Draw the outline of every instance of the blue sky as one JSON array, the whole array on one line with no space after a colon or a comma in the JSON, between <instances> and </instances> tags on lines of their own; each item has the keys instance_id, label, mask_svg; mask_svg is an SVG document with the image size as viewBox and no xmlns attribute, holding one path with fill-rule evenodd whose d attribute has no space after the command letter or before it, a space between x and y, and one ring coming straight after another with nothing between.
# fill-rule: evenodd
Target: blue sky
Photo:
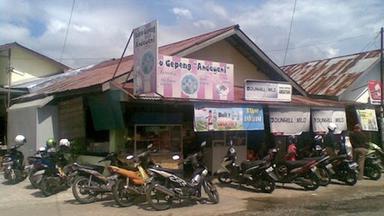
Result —
<instances>
[{"instance_id":1,"label":"blue sky","mask_svg":"<svg viewBox=\"0 0 384 216\"><path fill-rule=\"evenodd\" d=\"M134 28L154 19L159 20L159 44L163 45L234 24L239 24L241 29L268 55L279 65L283 64L284 52L287 41L294 0L227 0L191 0L187 1L167 0L159 1L141 0L76 0L71 23L68 30L67 42L63 55L62 62L72 67L78 67L99 62L106 59L120 56L130 31ZM380 0L315 0L297 0L296 10L286 64L326 58L380 48L378 34L380 27L384 25L384 1ZM48 56L58 60L60 58L73 0L0 0L0 44L8 43L15 41Z\"/></svg>"}]
</instances>

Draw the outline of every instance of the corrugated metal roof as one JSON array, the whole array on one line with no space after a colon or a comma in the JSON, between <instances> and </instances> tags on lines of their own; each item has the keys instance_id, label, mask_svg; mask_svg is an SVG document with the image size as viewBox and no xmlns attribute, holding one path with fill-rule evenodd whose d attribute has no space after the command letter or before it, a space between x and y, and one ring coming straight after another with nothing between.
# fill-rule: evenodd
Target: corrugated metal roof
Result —
<instances>
[{"instance_id":1,"label":"corrugated metal roof","mask_svg":"<svg viewBox=\"0 0 384 216\"><path fill-rule=\"evenodd\" d=\"M101 84L111 80L119 59L112 59L98 64L77 76L69 77L49 86L38 91L35 95L39 93L43 94L47 94L61 92L83 88L89 87ZM238 25L234 25L228 27L204 34L184 40L174 43L163 46L159 48L159 53L166 55L175 55L180 52L186 49L206 41L224 33L235 28ZM121 64L117 73L116 72L116 77L120 76L129 72L133 69L133 56L131 55L123 58Z\"/></svg>"},{"instance_id":2,"label":"corrugated metal roof","mask_svg":"<svg viewBox=\"0 0 384 216\"><path fill-rule=\"evenodd\" d=\"M311 95L332 96L339 96L354 82L375 64L380 60L380 50L375 50L371 51L354 54L327 59L319 60L297 64L289 65L281 67L284 72L288 75L296 82L304 88L307 93Z\"/></svg>"}]
</instances>

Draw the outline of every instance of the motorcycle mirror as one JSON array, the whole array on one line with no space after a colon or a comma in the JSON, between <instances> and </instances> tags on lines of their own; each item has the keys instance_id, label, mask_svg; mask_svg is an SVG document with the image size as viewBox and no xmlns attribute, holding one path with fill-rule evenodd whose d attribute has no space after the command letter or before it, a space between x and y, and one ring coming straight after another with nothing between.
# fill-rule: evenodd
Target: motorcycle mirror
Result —
<instances>
[{"instance_id":1,"label":"motorcycle mirror","mask_svg":"<svg viewBox=\"0 0 384 216\"><path fill-rule=\"evenodd\" d=\"M205 147L206 145L206 141L204 141L201 143L201 147Z\"/></svg>"},{"instance_id":2,"label":"motorcycle mirror","mask_svg":"<svg viewBox=\"0 0 384 216\"><path fill-rule=\"evenodd\" d=\"M147 147L147 149L151 149L153 146L153 144L151 142Z\"/></svg>"},{"instance_id":3,"label":"motorcycle mirror","mask_svg":"<svg viewBox=\"0 0 384 216\"><path fill-rule=\"evenodd\" d=\"M130 160L134 158L134 156L133 155L129 155L125 158L128 160Z\"/></svg>"},{"instance_id":4,"label":"motorcycle mirror","mask_svg":"<svg viewBox=\"0 0 384 216\"><path fill-rule=\"evenodd\" d=\"M172 157L173 161L174 159L175 161L180 159L180 156L178 155L173 155Z\"/></svg>"}]
</instances>

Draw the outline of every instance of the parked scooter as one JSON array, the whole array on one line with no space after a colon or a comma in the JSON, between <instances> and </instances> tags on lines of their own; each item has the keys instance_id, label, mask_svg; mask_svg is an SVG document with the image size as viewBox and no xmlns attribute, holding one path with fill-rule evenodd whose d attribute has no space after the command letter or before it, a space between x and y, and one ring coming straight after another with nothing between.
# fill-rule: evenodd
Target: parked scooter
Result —
<instances>
[{"instance_id":1,"label":"parked scooter","mask_svg":"<svg viewBox=\"0 0 384 216\"><path fill-rule=\"evenodd\" d=\"M155 165L150 156L152 144L147 145L147 150L140 154L135 157L133 155L129 155L126 159L130 160L134 160L134 166L129 168L123 167L110 166L109 168L110 172L118 175L118 178L113 188L113 197L117 204L122 207L127 207L132 205L137 197L146 195L146 184L148 180L149 182L148 168Z\"/></svg>"},{"instance_id":2,"label":"parked scooter","mask_svg":"<svg viewBox=\"0 0 384 216\"><path fill-rule=\"evenodd\" d=\"M17 183L23 180L27 177L28 170L27 169L29 168L24 167L24 156L22 152L17 149L19 148L26 143L26 138L22 135L17 135L15 139L15 144L10 148L7 151L3 158L2 164L4 171L4 178L9 181L12 185L13 184Z\"/></svg>"},{"instance_id":3,"label":"parked scooter","mask_svg":"<svg viewBox=\"0 0 384 216\"><path fill-rule=\"evenodd\" d=\"M303 187L307 190L316 190L319 186L319 177L316 171L317 170L317 166L319 162L316 160L310 159L312 160L299 160L293 161L281 160L277 161L274 165L274 173L276 176L277 182L286 183L293 183Z\"/></svg>"},{"instance_id":4,"label":"parked scooter","mask_svg":"<svg viewBox=\"0 0 384 216\"><path fill-rule=\"evenodd\" d=\"M39 187L44 196L49 196L60 191L68 189L72 183L74 178L76 174L75 169L77 168L72 164L68 164L68 162L64 155L69 149L70 144L68 140L62 139L59 146L57 150L53 148L48 153L47 159L50 160L50 166L44 165L45 169Z\"/></svg>"},{"instance_id":5,"label":"parked scooter","mask_svg":"<svg viewBox=\"0 0 384 216\"><path fill-rule=\"evenodd\" d=\"M111 192L114 185L117 179L118 175L113 175L107 176L103 175L105 167L97 165L81 165L74 162L74 172L75 178L72 185L72 192L75 198L79 203L84 204L90 203L94 202L99 194L103 195L104 193ZM116 153L110 153L97 163L105 161L110 161L112 166L118 166L122 164L118 159Z\"/></svg>"},{"instance_id":6,"label":"parked scooter","mask_svg":"<svg viewBox=\"0 0 384 216\"><path fill-rule=\"evenodd\" d=\"M203 153L203 149L207 142L202 142L200 152L194 154L187 157L184 161L184 163L191 163L194 171L191 178L187 180L180 176L183 175L177 173L173 170L156 167L149 168L149 171L153 174L153 179L150 183L147 190L147 201L155 210L164 210L170 208L174 201L189 200L202 201L201 192L201 186L209 197L207 201L215 204L219 202L219 195L216 188L208 178L208 171L204 164L202 159ZM177 161L180 157L176 154L173 159Z\"/></svg>"},{"instance_id":7,"label":"parked scooter","mask_svg":"<svg viewBox=\"0 0 384 216\"><path fill-rule=\"evenodd\" d=\"M366 154L364 169L364 176L366 176L372 180L378 180L381 176L381 166L380 166L382 162L380 158L375 154L368 154L367 156Z\"/></svg>"},{"instance_id":8,"label":"parked scooter","mask_svg":"<svg viewBox=\"0 0 384 216\"><path fill-rule=\"evenodd\" d=\"M384 172L384 153L383 149L376 144L371 142L367 143L369 144L368 151L367 155L375 154L381 161L381 163L379 165L381 169L382 172Z\"/></svg>"},{"instance_id":9,"label":"parked scooter","mask_svg":"<svg viewBox=\"0 0 384 216\"><path fill-rule=\"evenodd\" d=\"M235 149L232 142L232 140L226 154L221 163L221 167L215 174L220 182L229 184L233 182L238 183L241 187L241 184L250 185L256 188L260 188L263 192L270 193L275 189L275 181L273 173L272 161L270 160L275 157L273 155L269 155L262 160L250 161L245 161L241 162L240 166L236 164L237 157ZM275 154L278 150L274 149L269 154Z\"/></svg>"},{"instance_id":10,"label":"parked scooter","mask_svg":"<svg viewBox=\"0 0 384 216\"><path fill-rule=\"evenodd\" d=\"M357 171L358 164L349 158L351 158L346 154L342 154L330 159L330 163L328 164L327 165L327 169L329 173L330 178L332 179L336 179L340 181L344 182L348 185L355 185L357 181L358 169Z\"/></svg>"},{"instance_id":11,"label":"parked scooter","mask_svg":"<svg viewBox=\"0 0 384 216\"><path fill-rule=\"evenodd\" d=\"M34 156L31 156L27 158L29 166L31 167L28 175L28 178L31 184L34 188L38 188L44 173L45 167L44 165L49 166L49 161L51 161L47 159L47 151L45 147L41 147L35 154Z\"/></svg>"}]
</instances>

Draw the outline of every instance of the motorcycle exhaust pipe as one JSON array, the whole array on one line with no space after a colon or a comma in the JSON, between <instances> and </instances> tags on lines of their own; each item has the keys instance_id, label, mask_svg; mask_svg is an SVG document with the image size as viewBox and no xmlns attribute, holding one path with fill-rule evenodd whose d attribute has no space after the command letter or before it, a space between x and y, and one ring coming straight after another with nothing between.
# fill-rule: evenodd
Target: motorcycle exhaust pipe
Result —
<instances>
[{"instance_id":1,"label":"motorcycle exhaust pipe","mask_svg":"<svg viewBox=\"0 0 384 216\"><path fill-rule=\"evenodd\" d=\"M174 195L175 197L175 193L167 188L161 185L157 184L155 184L154 188L159 191L173 197Z\"/></svg>"}]
</instances>

